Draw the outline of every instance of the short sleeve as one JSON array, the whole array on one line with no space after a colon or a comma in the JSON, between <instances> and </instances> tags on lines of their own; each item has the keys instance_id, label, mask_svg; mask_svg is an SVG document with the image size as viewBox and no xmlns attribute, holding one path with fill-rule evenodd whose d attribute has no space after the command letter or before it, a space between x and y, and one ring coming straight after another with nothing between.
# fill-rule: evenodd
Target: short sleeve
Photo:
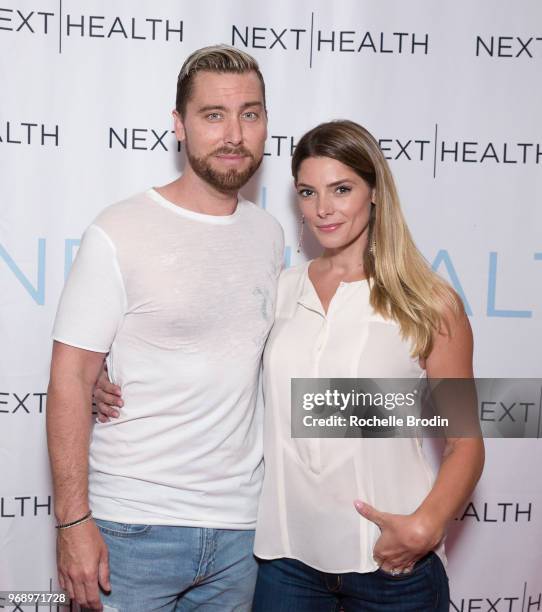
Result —
<instances>
[{"instance_id":1,"label":"short sleeve","mask_svg":"<svg viewBox=\"0 0 542 612\"><path fill-rule=\"evenodd\" d=\"M84 235L61 296L53 329L53 339L72 346L92 351L105 353L109 351L126 310L126 297L121 273L116 256L115 247L108 235L99 226L91 225Z\"/></svg>"}]
</instances>

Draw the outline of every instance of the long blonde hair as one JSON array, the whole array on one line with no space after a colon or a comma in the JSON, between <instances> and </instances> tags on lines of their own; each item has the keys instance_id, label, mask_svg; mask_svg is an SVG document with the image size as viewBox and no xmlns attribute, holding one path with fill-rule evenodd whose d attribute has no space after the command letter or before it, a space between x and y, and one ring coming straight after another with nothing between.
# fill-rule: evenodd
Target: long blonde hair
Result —
<instances>
[{"instance_id":1,"label":"long blonde hair","mask_svg":"<svg viewBox=\"0 0 542 612\"><path fill-rule=\"evenodd\" d=\"M450 308L456 315L461 307L458 296L448 284L433 271L415 245L402 213L394 180L388 164L375 138L363 127L351 121L341 120L320 124L305 134L296 146L292 160L292 173L296 181L301 163L309 157L329 157L349 166L376 192L370 216L367 247L363 256L364 272L370 280L370 303L374 310L383 317L397 321L403 337L411 340L413 356L427 357L432 350L434 334L443 332L451 333L445 314Z\"/></svg>"}]
</instances>

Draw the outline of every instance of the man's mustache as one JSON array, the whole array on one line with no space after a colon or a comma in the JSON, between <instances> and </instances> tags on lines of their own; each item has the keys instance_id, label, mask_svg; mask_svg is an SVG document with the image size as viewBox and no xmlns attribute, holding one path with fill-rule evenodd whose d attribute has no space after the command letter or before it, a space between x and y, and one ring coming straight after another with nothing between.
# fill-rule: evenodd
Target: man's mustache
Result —
<instances>
[{"instance_id":1,"label":"man's mustache","mask_svg":"<svg viewBox=\"0 0 542 612\"><path fill-rule=\"evenodd\" d=\"M243 147L231 148L223 147L216 150L211 154L212 156L221 155L238 155L247 157L254 158L253 154L247 149Z\"/></svg>"}]
</instances>

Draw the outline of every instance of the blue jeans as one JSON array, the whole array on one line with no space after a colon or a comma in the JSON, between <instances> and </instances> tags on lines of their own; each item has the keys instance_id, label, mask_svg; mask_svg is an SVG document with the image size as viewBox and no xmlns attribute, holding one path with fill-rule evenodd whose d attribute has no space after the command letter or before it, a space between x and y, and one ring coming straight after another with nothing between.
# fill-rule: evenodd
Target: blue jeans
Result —
<instances>
[{"instance_id":1,"label":"blue jeans","mask_svg":"<svg viewBox=\"0 0 542 612\"><path fill-rule=\"evenodd\" d=\"M331 574L316 570L299 561L285 558L267 561L260 561L253 608L253 612L337 612L341 610L350 612L449 612L449 592L446 572L438 556L432 552L417 562L411 573L394 576L380 569L370 573L357 573Z\"/></svg>"},{"instance_id":2,"label":"blue jeans","mask_svg":"<svg viewBox=\"0 0 542 612\"><path fill-rule=\"evenodd\" d=\"M193 610L223 612L250 612L257 571L257 564L252 552L254 536L254 530L237 530L129 524L95 519L109 551L110 576L112 589L109 595L101 594L105 612L187 612Z\"/></svg>"}]
</instances>

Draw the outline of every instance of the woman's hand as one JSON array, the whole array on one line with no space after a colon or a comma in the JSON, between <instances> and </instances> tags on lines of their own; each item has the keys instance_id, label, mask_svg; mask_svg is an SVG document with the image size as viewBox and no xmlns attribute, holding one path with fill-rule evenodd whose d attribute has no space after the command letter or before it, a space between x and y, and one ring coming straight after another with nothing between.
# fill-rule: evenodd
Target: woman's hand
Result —
<instances>
[{"instance_id":1,"label":"woman's hand","mask_svg":"<svg viewBox=\"0 0 542 612\"><path fill-rule=\"evenodd\" d=\"M97 420L102 423L109 422L110 418L118 418L119 414L118 408L123 406L120 387L111 383L108 378L107 371L104 366L94 388L93 395L98 412Z\"/></svg>"},{"instance_id":2,"label":"woman's hand","mask_svg":"<svg viewBox=\"0 0 542 612\"><path fill-rule=\"evenodd\" d=\"M356 500L354 504L358 513L378 526L381 533L374 547L373 556L375 560L383 570L393 574L408 573L412 568L416 561L435 548L444 535L444 526L436 524L425 515L418 512L408 515L404 515L381 512L366 503Z\"/></svg>"}]
</instances>

